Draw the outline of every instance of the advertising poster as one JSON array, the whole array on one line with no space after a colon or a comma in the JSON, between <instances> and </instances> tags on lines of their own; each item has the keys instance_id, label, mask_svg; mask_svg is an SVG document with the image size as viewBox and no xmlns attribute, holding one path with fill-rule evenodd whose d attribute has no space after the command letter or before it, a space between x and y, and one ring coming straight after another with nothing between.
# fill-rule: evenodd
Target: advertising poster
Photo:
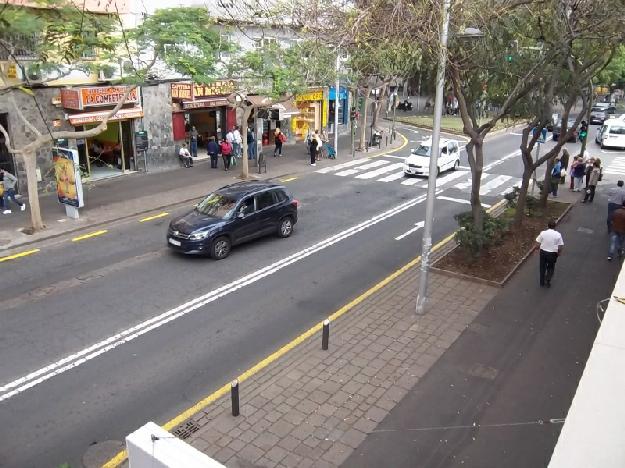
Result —
<instances>
[{"instance_id":1,"label":"advertising poster","mask_svg":"<svg viewBox=\"0 0 625 468\"><path fill-rule=\"evenodd\" d=\"M82 186L78 158L78 151L73 149L54 147L52 152L57 188L58 199L60 203L78 208L84 206Z\"/></svg>"}]
</instances>

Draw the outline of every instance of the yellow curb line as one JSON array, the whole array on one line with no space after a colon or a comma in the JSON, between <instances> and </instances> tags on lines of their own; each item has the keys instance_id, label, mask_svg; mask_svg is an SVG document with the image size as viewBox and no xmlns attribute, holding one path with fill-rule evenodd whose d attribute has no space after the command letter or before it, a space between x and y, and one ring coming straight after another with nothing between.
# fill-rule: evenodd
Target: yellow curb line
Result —
<instances>
[{"instance_id":1,"label":"yellow curb line","mask_svg":"<svg viewBox=\"0 0 625 468\"><path fill-rule=\"evenodd\" d=\"M40 249L36 248L38 249L34 249L7 256L1 257L0 258L0 263L11 260L31 255L36 253L40 251Z\"/></svg>"},{"instance_id":2,"label":"yellow curb line","mask_svg":"<svg viewBox=\"0 0 625 468\"><path fill-rule=\"evenodd\" d=\"M322 329L323 321L315 325L244 372L237 379L241 382L245 381L271 364L313 335ZM359 304L417 264L422 259L418 256L339 309L327 318L331 321L335 321ZM221 387L213 393L204 398L163 425L164 429L169 431L190 418L229 392L231 386L230 382ZM128 453L124 450L117 454L103 465L102 468L115 468L125 461ZM438 250L447 242L453 238L454 234L452 234L433 246L432 251Z\"/></svg>"},{"instance_id":3,"label":"yellow curb line","mask_svg":"<svg viewBox=\"0 0 625 468\"><path fill-rule=\"evenodd\" d=\"M367 157L370 159L379 157L383 157L389 154L391 154L399 151L406 147L406 146L409 142L409 140L401 133L396 131L397 134L403 139L403 143L398 147L387 152L381 154Z\"/></svg>"},{"instance_id":4,"label":"yellow curb line","mask_svg":"<svg viewBox=\"0 0 625 468\"><path fill-rule=\"evenodd\" d=\"M76 237L72 239L72 242L76 242L90 238L102 235L108 232L108 230L100 230L91 233Z\"/></svg>"},{"instance_id":5,"label":"yellow curb line","mask_svg":"<svg viewBox=\"0 0 625 468\"><path fill-rule=\"evenodd\" d=\"M285 183L292 181L297 180L297 177L288 177L290 178L280 179L280 182Z\"/></svg>"},{"instance_id":6,"label":"yellow curb line","mask_svg":"<svg viewBox=\"0 0 625 468\"><path fill-rule=\"evenodd\" d=\"M162 212L162 213L144 218L140 219L139 222L141 223L164 217L170 214L167 212Z\"/></svg>"}]
</instances>

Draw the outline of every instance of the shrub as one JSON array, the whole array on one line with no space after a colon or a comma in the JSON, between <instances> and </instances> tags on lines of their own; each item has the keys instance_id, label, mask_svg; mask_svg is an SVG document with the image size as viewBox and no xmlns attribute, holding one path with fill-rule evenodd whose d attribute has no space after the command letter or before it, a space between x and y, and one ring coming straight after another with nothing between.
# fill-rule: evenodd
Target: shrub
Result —
<instances>
[{"instance_id":1,"label":"shrub","mask_svg":"<svg viewBox=\"0 0 625 468\"><path fill-rule=\"evenodd\" d=\"M464 251L472 258L477 258L483 250L499 242L504 232L507 228L507 220L500 218L496 218L483 211L483 218L484 222L483 229L481 233L476 230L471 212L466 212L455 215L460 228L455 235L455 239L460 248Z\"/></svg>"}]
</instances>

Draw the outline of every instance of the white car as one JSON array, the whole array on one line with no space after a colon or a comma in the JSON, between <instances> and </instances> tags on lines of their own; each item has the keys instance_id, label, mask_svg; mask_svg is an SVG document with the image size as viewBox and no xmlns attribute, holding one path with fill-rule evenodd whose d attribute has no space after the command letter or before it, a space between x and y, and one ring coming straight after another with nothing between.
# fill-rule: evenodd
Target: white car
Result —
<instances>
[{"instance_id":1,"label":"white car","mask_svg":"<svg viewBox=\"0 0 625 468\"><path fill-rule=\"evenodd\" d=\"M432 145L432 140L431 138L420 143L419 147L411 149L411 155L405 160L404 167L404 174L407 176L416 175L425 176L429 175L429 168ZM437 175L448 170L456 170L460 165L460 150L458 140L440 139L440 153L437 166Z\"/></svg>"},{"instance_id":2,"label":"white car","mask_svg":"<svg viewBox=\"0 0 625 468\"><path fill-rule=\"evenodd\" d=\"M625 121L618 119L611 119L606 121L602 127L598 129L595 140L602 148L609 147L625 148Z\"/></svg>"}]
</instances>

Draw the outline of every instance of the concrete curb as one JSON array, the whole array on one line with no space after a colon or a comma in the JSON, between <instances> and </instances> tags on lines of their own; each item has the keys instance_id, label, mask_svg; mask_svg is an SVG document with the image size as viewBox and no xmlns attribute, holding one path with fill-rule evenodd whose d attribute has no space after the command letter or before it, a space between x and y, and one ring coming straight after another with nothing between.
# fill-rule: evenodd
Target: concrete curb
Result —
<instances>
[{"instance_id":1,"label":"concrete curb","mask_svg":"<svg viewBox=\"0 0 625 468\"><path fill-rule=\"evenodd\" d=\"M522 124L515 123L487 134L485 138L485 141L493 137L495 137L517 127ZM404 125L410 126L418 129L431 131L433 129L432 126L424 125L419 125L412 123L400 120L397 121ZM444 133L463 137L468 138L461 130L457 130L444 128L441 128L441 132Z\"/></svg>"}]
</instances>

